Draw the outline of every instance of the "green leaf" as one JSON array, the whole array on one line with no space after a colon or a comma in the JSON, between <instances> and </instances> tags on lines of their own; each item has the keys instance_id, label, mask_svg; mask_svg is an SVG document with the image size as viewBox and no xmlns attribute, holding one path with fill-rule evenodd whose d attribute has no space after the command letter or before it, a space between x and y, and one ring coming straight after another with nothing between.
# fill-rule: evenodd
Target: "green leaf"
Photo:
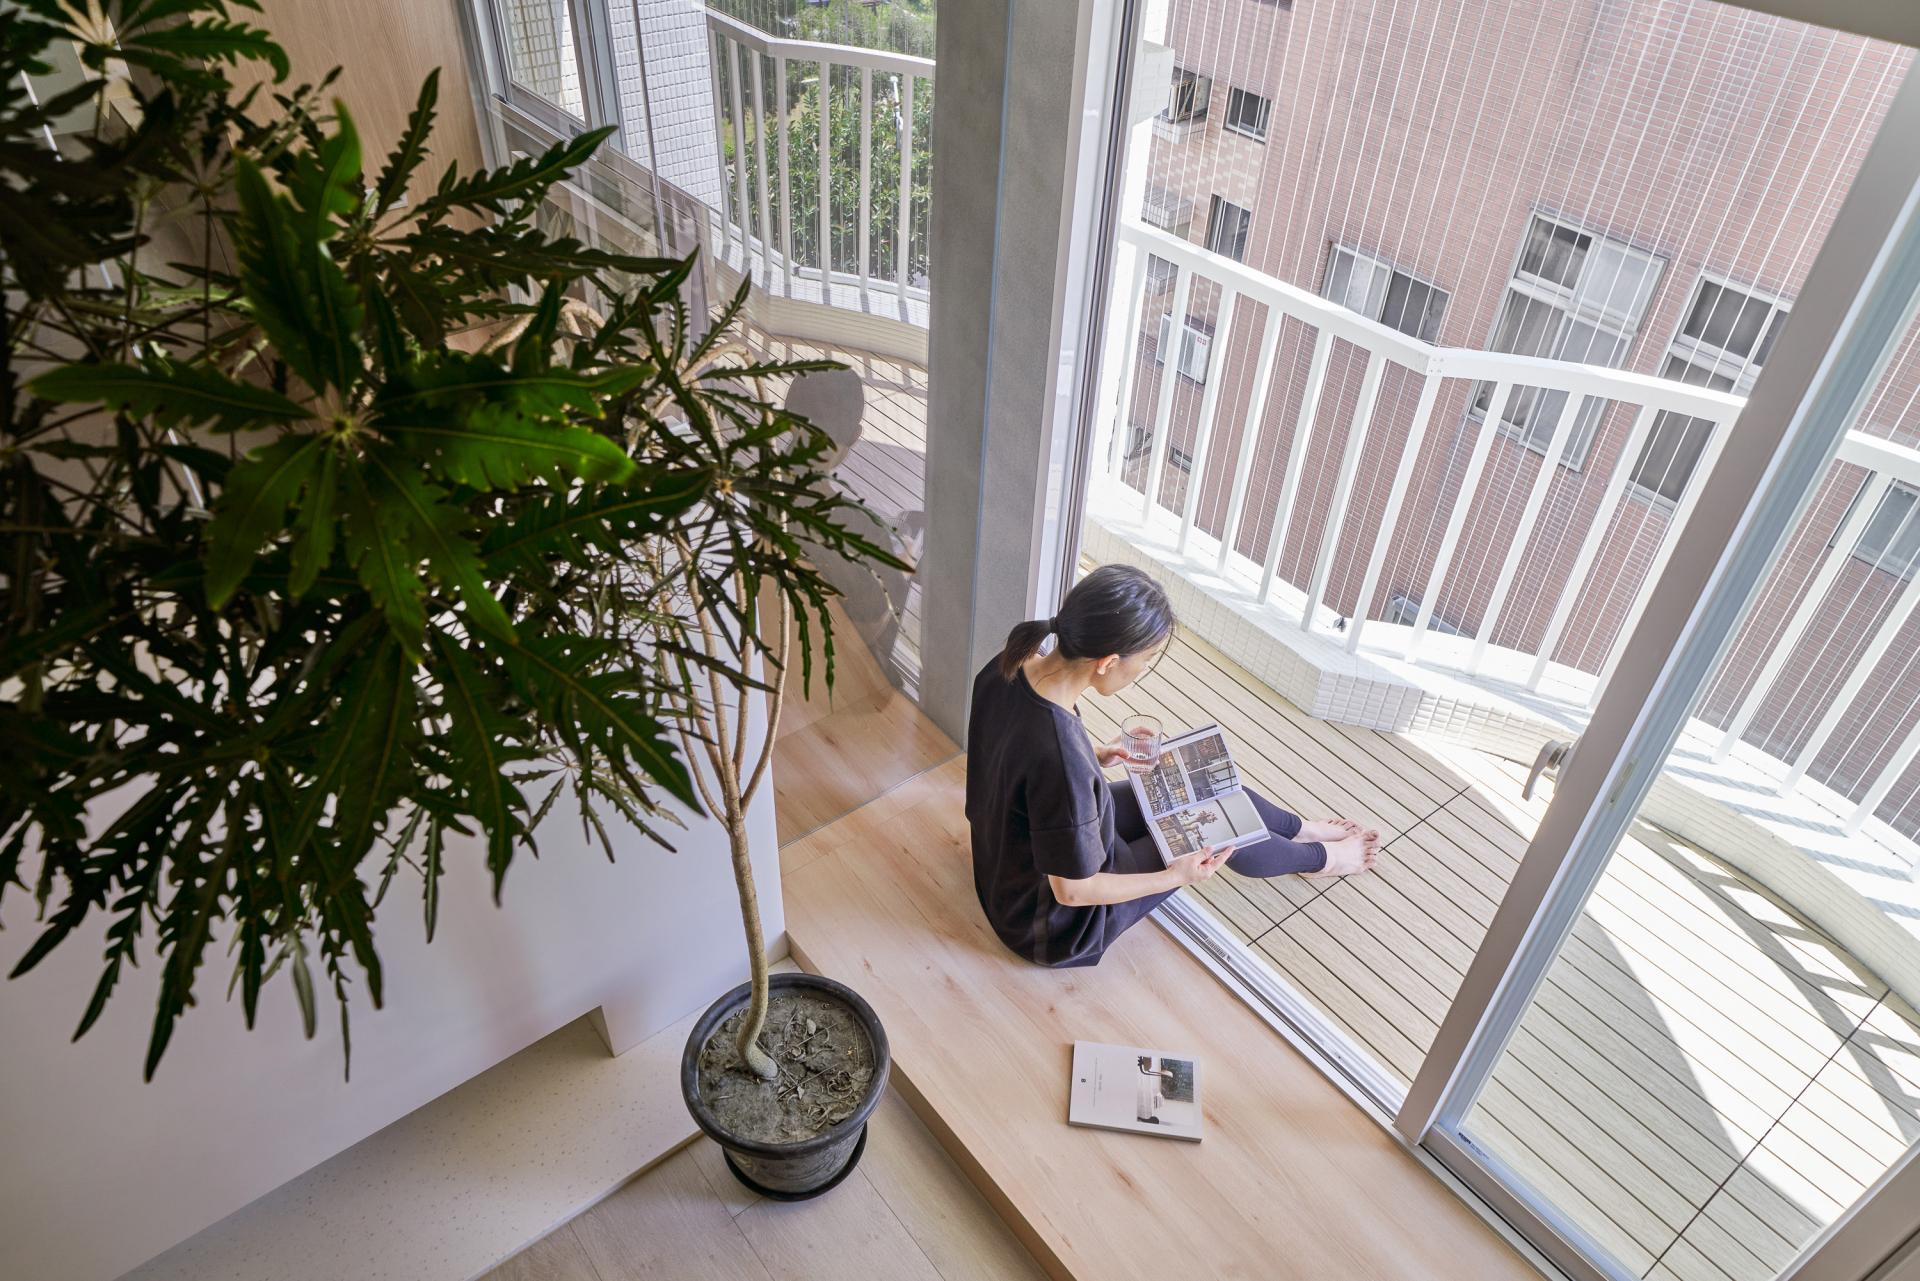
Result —
<instances>
[{"instance_id":1,"label":"green leaf","mask_svg":"<svg viewBox=\"0 0 1920 1281\"><path fill-rule=\"evenodd\" d=\"M470 521L465 512L447 501L445 492L423 479L410 460L370 449L366 463L380 481L371 491L382 509L382 523L400 533L412 549L427 561L434 575L450 587L466 607L469 622L503 641L511 642L515 632L506 611L485 581L477 546L465 535Z\"/></svg>"},{"instance_id":2,"label":"green leaf","mask_svg":"<svg viewBox=\"0 0 1920 1281\"><path fill-rule=\"evenodd\" d=\"M376 647L371 658L348 671L342 684L342 701L367 700L370 714L347 729L347 718L341 718L339 732L350 733L333 821L345 862L356 865L372 848L376 833L384 822L413 774L412 753L420 734L415 708L416 694L412 666L403 656L400 647L390 638Z\"/></svg>"},{"instance_id":3,"label":"green leaf","mask_svg":"<svg viewBox=\"0 0 1920 1281\"><path fill-rule=\"evenodd\" d=\"M434 124L440 71L436 67L423 82L415 107L409 116L407 127L395 148L388 156L376 181L373 196L373 208L376 216L383 214L403 195L407 183L428 153L427 143Z\"/></svg>"},{"instance_id":4,"label":"green leaf","mask_svg":"<svg viewBox=\"0 0 1920 1281\"><path fill-rule=\"evenodd\" d=\"M225 486L213 504L214 515L206 530L206 592L209 604L216 609L222 608L248 572L262 544L283 527L288 507L308 480L327 445L324 437L314 434L294 434L282 438L254 452L230 471Z\"/></svg>"},{"instance_id":5,"label":"green leaf","mask_svg":"<svg viewBox=\"0 0 1920 1281\"><path fill-rule=\"evenodd\" d=\"M487 831L489 868L492 872L496 902L517 841L527 833L525 798L505 771L513 762L530 758L531 753L513 746L519 732L513 722L499 710L506 691L471 659L450 636L437 633L434 644L449 722L448 745L451 764L473 813Z\"/></svg>"},{"instance_id":6,"label":"green leaf","mask_svg":"<svg viewBox=\"0 0 1920 1281\"><path fill-rule=\"evenodd\" d=\"M612 551L617 543L641 538L665 528L666 523L695 505L708 493L713 474L707 469L686 469L650 475L625 488L578 496L568 493L549 494L520 514L511 524L498 524L482 545L487 561L503 570L517 566L527 568L527 558L556 554L572 559L583 545Z\"/></svg>"},{"instance_id":7,"label":"green leaf","mask_svg":"<svg viewBox=\"0 0 1920 1281\"><path fill-rule=\"evenodd\" d=\"M636 465L618 444L588 429L529 418L503 405L478 405L461 423L383 422L382 427L416 454L441 478L480 490L513 489L537 480L559 483L572 476L591 482L620 481L635 473Z\"/></svg>"},{"instance_id":8,"label":"green leaf","mask_svg":"<svg viewBox=\"0 0 1920 1281\"><path fill-rule=\"evenodd\" d=\"M612 125L586 132L568 141L556 144L539 157L527 157L500 169L482 171L467 179L456 178L451 171L439 190L421 205L423 214L442 213L463 207L474 207L503 213L508 202L535 199L589 158L601 143L617 131Z\"/></svg>"},{"instance_id":9,"label":"green leaf","mask_svg":"<svg viewBox=\"0 0 1920 1281\"><path fill-rule=\"evenodd\" d=\"M425 583L418 571L419 558L400 524L399 514L384 507L370 488L364 466L350 466L345 473L344 533L343 542L346 555L371 599L408 655L417 658L423 653L425 622Z\"/></svg>"},{"instance_id":10,"label":"green leaf","mask_svg":"<svg viewBox=\"0 0 1920 1281\"><path fill-rule=\"evenodd\" d=\"M338 479L340 460L338 449L326 448L323 453L317 470L306 482L295 521L288 585L289 594L297 600L309 589L332 558L337 520Z\"/></svg>"},{"instance_id":11,"label":"green leaf","mask_svg":"<svg viewBox=\"0 0 1920 1281\"><path fill-rule=\"evenodd\" d=\"M122 50L130 48L175 59L184 71L192 61L208 61L235 64L250 61L265 61L273 67L275 82L284 81L290 70L287 54L264 30L244 24L221 19L204 19L161 27L142 26L119 32Z\"/></svg>"},{"instance_id":12,"label":"green leaf","mask_svg":"<svg viewBox=\"0 0 1920 1281\"><path fill-rule=\"evenodd\" d=\"M149 417L161 428L206 424L220 431L235 431L269 424L298 422L310 416L307 408L267 388L241 383L207 367L168 364L147 367L118 364L73 364L51 370L31 380L28 389L49 400L65 403L95 403Z\"/></svg>"},{"instance_id":13,"label":"green leaf","mask_svg":"<svg viewBox=\"0 0 1920 1281\"><path fill-rule=\"evenodd\" d=\"M595 670L609 654L607 645L584 638L548 635L499 649L509 675L524 694L578 752L598 752L617 768L634 767L690 808L699 809L690 776L665 726L650 714L651 699L637 691L640 679L630 672Z\"/></svg>"},{"instance_id":14,"label":"green leaf","mask_svg":"<svg viewBox=\"0 0 1920 1281\"><path fill-rule=\"evenodd\" d=\"M259 168L245 155L236 158L234 182L239 211L234 240L240 267L239 282L254 320L273 343L276 355L317 391L332 386L347 391L357 379L360 366L358 333L363 317L357 291L328 254L314 218L301 219L289 201L271 189Z\"/></svg>"},{"instance_id":15,"label":"green leaf","mask_svg":"<svg viewBox=\"0 0 1920 1281\"><path fill-rule=\"evenodd\" d=\"M364 197L358 186L362 170L361 147L357 132L344 103L335 101L336 129L317 149L298 153L287 182L288 195L302 216L299 231L302 243L309 251L331 239L339 229L335 221L353 212Z\"/></svg>"}]
</instances>

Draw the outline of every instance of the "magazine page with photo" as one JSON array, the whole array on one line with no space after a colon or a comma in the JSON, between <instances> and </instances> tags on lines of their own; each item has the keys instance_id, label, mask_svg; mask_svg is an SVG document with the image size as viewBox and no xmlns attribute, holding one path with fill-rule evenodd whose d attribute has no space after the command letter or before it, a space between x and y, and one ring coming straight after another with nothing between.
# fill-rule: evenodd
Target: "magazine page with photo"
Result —
<instances>
[{"instance_id":1,"label":"magazine page with photo","mask_svg":"<svg viewBox=\"0 0 1920 1281\"><path fill-rule=\"evenodd\" d=\"M1206 848L1233 848L1264 839L1268 833L1252 801L1241 786L1240 776L1221 728L1211 723L1167 740L1152 768L1131 774L1132 787L1149 821L1149 830L1162 857L1166 863Z\"/></svg>"}]
</instances>

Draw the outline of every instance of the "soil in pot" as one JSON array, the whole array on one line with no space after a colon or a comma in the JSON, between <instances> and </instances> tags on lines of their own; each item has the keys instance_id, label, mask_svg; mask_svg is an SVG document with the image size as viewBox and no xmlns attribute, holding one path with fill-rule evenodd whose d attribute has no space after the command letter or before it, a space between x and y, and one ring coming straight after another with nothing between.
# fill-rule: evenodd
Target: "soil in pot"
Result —
<instances>
[{"instance_id":1,"label":"soil in pot","mask_svg":"<svg viewBox=\"0 0 1920 1281\"><path fill-rule=\"evenodd\" d=\"M874 1048L853 1011L830 997L815 992L774 989L759 1042L780 1069L776 1080L768 1083L755 1076L739 1061L734 1042L749 1010L745 1003L716 1027L700 1054L697 1087L702 1101L722 1128L741 1139L770 1143L797 1143L824 1134L853 1115L866 1097L875 1067Z\"/></svg>"}]
</instances>

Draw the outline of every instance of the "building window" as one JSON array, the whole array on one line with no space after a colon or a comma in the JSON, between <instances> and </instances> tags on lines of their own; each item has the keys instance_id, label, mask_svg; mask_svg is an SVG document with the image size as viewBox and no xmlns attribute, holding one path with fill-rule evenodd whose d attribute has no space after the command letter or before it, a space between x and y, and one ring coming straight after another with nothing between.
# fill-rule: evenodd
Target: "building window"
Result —
<instances>
[{"instance_id":1,"label":"building window","mask_svg":"<svg viewBox=\"0 0 1920 1281\"><path fill-rule=\"evenodd\" d=\"M1663 259L1617 240L1536 214L1532 220L1490 344L1489 350L1616 368L1624 365L1634 337L1648 309L1664 265ZM1500 427L1534 451L1545 453L1565 410L1568 393L1535 387L1514 388ZM1576 469L1583 465L1605 402L1589 399L1563 458L1564 465ZM1485 414L1494 390L1490 382L1476 388L1473 410Z\"/></svg>"},{"instance_id":2,"label":"building window","mask_svg":"<svg viewBox=\"0 0 1920 1281\"><path fill-rule=\"evenodd\" d=\"M1426 342L1436 341L1449 296L1447 291L1395 268L1378 259L1337 243L1331 250L1322 295L1362 315Z\"/></svg>"},{"instance_id":3,"label":"building window","mask_svg":"<svg viewBox=\"0 0 1920 1281\"><path fill-rule=\"evenodd\" d=\"M1244 259L1250 221L1250 211L1214 195L1211 200L1205 245L1207 249L1239 261Z\"/></svg>"},{"instance_id":4,"label":"building window","mask_svg":"<svg viewBox=\"0 0 1920 1281\"><path fill-rule=\"evenodd\" d=\"M1228 94L1223 128L1262 141L1266 139L1272 104L1270 99L1238 87L1231 87Z\"/></svg>"},{"instance_id":5,"label":"building window","mask_svg":"<svg viewBox=\"0 0 1920 1281\"><path fill-rule=\"evenodd\" d=\"M1874 568L1910 580L1920 565L1920 489L1904 483L1895 483L1888 488L1851 551L1851 555ZM1838 527L1842 529L1852 516L1871 477L1864 477Z\"/></svg>"},{"instance_id":6,"label":"building window","mask_svg":"<svg viewBox=\"0 0 1920 1281\"><path fill-rule=\"evenodd\" d=\"M1178 368L1181 375L1197 383L1205 383L1208 371L1212 334L1198 326L1190 316L1183 326ZM1165 353L1170 345L1171 315L1160 317L1155 354L1155 363L1164 363Z\"/></svg>"},{"instance_id":7,"label":"building window","mask_svg":"<svg viewBox=\"0 0 1920 1281\"><path fill-rule=\"evenodd\" d=\"M1787 316L1789 307L1781 301L1703 274L1667 357L1662 376L1744 396L1750 389ZM1676 503L1687 487L1712 432L1710 420L1664 410L1656 419L1630 475L1631 484L1663 503Z\"/></svg>"},{"instance_id":8,"label":"building window","mask_svg":"<svg viewBox=\"0 0 1920 1281\"><path fill-rule=\"evenodd\" d=\"M1176 65L1174 69L1168 106L1162 113L1162 118L1175 123L1184 123L1202 120L1208 115L1213 78Z\"/></svg>"}]
</instances>

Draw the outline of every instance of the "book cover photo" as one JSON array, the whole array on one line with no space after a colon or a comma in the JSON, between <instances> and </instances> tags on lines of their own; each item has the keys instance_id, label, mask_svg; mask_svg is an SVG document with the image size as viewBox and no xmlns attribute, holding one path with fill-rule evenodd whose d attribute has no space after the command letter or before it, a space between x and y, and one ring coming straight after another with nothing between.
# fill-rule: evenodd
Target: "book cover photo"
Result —
<instances>
[{"instance_id":1,"label":"book cover photo","mask_svg":"<svg viewBox=\"0 0 1920 1281\"><path fill-rule=\"evenodd\" d=\"M1197 1061L1191 1056L1133 1047L1076 1041L1074 1048L1070 1094L1069 1124L1193 1141L1203 1137Z\"/></svg>"}]
</instances>

